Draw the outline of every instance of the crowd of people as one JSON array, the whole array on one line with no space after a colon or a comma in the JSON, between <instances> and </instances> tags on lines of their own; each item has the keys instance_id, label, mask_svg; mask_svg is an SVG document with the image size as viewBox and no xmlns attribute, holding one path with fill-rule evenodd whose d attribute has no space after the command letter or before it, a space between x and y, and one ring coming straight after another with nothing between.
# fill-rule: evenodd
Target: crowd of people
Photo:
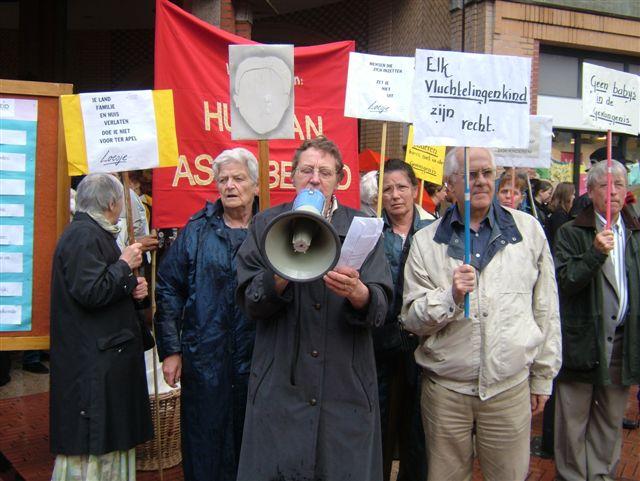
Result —
<instances>
[{"instance_id":1,"label":"crowd of people","mask_svg":"<svg viewBox=\"0 0 640 481\"><path fill-rule=\"evenodd\" d=\"M181 387L181 428L184 480L236 481L381 481L390 479L392 460L399 459L398 481L471 481L473 460L477 456L485 480L523 481L528 475L531 416L541 413L555 392L555 457L559 481L614 479L620 454L622 421L630 387L640 382L640 221L627 204L627 178L624 166L614 161L609 223L607 219L607 165L595 164L588 172L586 206L573 218L574 185L532 181L531 214L518 209L529 183L511 171L499 177L492 151L484 148L469 148L471 259L465 264L465 212L463 147L447 153L443 185L424 189L431 202L417 206L419 182L410 166L397 158L386 162L382 182L382 234L359 270L338 265L318 279L306 283L283 278L272 269L261 242L271 220L293 208L291 202L257 213L258 165L254 155L242 147L223 151L211 164L220 198L194 213L162 259L157 276L155 328L157 346L167 384ZM51 447L57 458L52 479L135 480L135 446L152 436L143 351L149 347L141 304L148 295L147 281L137 273L145 250L156 248L152 242L117 243L124 192L121 182L109 174L90 174L78 186L76 215L58 243L53 264L51 336ZM345 173L341 152L331 140L321 137L302 142L292 158L292 181L296 191L318 190L325 200L322 215L343 241L358 211L342 205L334 194ZM374 172L363 178L364 200L373 215L379 177Z\"/></svg>"}]
</instances>

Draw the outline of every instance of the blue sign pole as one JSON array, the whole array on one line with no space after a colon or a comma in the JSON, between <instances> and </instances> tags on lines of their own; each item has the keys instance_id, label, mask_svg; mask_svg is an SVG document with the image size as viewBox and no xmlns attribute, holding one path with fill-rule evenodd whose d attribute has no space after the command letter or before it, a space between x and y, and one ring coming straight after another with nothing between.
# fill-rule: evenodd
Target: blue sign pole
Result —
<instances>
[{"instance_id":1,"label":"blue sign pole","mask_svg":"<svg viewBox=\"0 0 640 481\"><path fill-rule=\"evenodd\" d=\"M470 188L469 167L469 163L467 155L467 148L464 146L464 225L464 243L465 241L464 263L469 265L471 260L470 243L470 212L471 208L470 201ZM464 315L467 319L470 314L470 296L467 292L464 299Z\"/></svg>"}]
</instances>

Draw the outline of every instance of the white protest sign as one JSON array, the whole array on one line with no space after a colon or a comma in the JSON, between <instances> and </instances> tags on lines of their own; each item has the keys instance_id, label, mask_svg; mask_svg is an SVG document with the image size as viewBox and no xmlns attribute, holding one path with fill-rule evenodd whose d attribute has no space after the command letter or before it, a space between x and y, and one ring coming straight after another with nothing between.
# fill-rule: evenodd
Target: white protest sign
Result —
<instances>
[{"instance_id":1,"label":"white protest sign","mask_svg":"<svg viewBox=\"0 0 640 481\"><path fill-rule=\"evenodd\" d=\"M79 94L84 127L88 172L108 172L143 169L157 167L159 163L155 112L152 91L127 91Z\"/></svg>"},{"instance_id":2,"label":"white protest sign","mask_svg":"<svg viewBox=\"0 0 640 481\"><path fill-rule=\"evenodd\" d=\"M229 45L229 64L231 104L231 139L236 140L294 139L294 45Z\"/></svg>"},{"instance_id":3,"label":"white protest sign","mask_svg":"<svg viewBox=\"0 0 640 481\"><path fill-rule=\"evenodd\" d=\"M637 75L627 73L583 62L582 89L582 101L583 119L585 123L599 130L608 130L635 135L639 132L640 104L640 81Z\"/></svg>"},{"instance_id":4,"label":"white protest sign","mask_svg":"<svg viewBox=\"0 0 640 481\"><path fill-rule=\"evenodd\" d=\"M530 118L530 135L528 148L524 149L494 149L496 165L512 167L550 168L551 160L553 118L549 116L536 116L532 115Z\"/></svg>"},{"instance_id":5,"label":"white protest sign","mask_svg":"<svg viewBox=\"0 0 640 481\"><path fill-rule=\"evenodd\" d=\"M364 54L352 52L349 55L349 62L344 115L348 117L385 121L411 122L411 93L414 71L414 57L396 57Z\"/></svg>"},{"instance_id":6,"label":"white protest sign","mask_svg":"<svg viewBox=\"0 0 640 481\"><path fill-rule=\"evenodd\" d=\"M529 140L529 122L531 59L522 57L425 50L417 49L412 101L414 121L414 144L419 145L440 145L515 148L527 148Z\"/></svg>"}]
</instances>

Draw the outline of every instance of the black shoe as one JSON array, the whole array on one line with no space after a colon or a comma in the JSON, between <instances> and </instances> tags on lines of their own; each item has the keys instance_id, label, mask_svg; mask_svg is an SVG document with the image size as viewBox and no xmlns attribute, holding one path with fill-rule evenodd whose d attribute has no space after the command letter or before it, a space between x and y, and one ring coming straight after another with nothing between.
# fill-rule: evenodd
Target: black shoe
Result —
<instances>
[{"instance_id":1,"label":"black shoe","mask_svg":"<svg viewBox=\"0 0 640 481\"><path fill-rule=\"evenodd\" d=\"M627 418L623 418L623 428L629 430L633 430L638 429L639 425L639 423L630 419Z\"/></svg>"},{"instance_id":2,"label":"black shoe","mask_svg":"<svg viewBox=\"0 0 640 481\"><path fill-rule=\"evenodd\" d=\"M553 459L554 454L545 450L542 446L542 436L536 436L531 439L530 451L533 456L539 457L543 459Z\"/></svg>"},{"instance_id":3,"label":"black shoe","mask_svg":"<svg viewBox=\"0 0 640 481\"><path fill-rule=\"evenodd\" d=\"M37 374L47 374L51 371L42 363L40 362L36 362L34 363L23 364L22 369L29 372Z\"/></svg>"},{"instance_id":4,"label":"black shoe","mask_svg":"<svg viewBox=\"0 0 640 481\"><path fill-rule=\"evenodd\" d=\"M1 387L7 384L11 381L11 377L8 375L6 377L0 378L0 387Z\"/></svg>"}]
</instances>

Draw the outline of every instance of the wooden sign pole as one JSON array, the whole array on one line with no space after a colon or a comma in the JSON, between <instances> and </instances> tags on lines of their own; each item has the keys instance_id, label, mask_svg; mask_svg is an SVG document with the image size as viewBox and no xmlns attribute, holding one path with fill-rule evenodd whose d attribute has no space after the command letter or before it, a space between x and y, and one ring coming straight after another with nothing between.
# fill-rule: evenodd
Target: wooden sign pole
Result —
<instances>
[{"instance_id":1,"label":"wooden sign pole","mask_svg":"<svg viewBox=\"0 0 640 481\"><path fill-rule=\"evenodd\" d=\"M163 472L162 463L163 459L162 444L162 433L160 417L160 407L158 395L158 377L157 373L158 359L157 346L154 345L152 353L153 357L153 371L154 393L155 419L155 434L157 443L158 461L158 469L160 481L163 481ZM156 306L155 298L156 278L156 271L157 261L156 250L151 253L152 258L151 265L151 290L150 288L152 318L155 318ZM154 339L156 338L155 325L152 321L152 332Z\"/></svg>"},{"instance_id":2,"label":"wooden sign pole","mask_svg":"<svg viewBox=\"0 0 640 481\"><path fill-rule=\"evenodd\" d=\"M512 166L511 187L511 208L515 209L516 208L515 201L515 197L516 181L515 183L516 177L516 170L515 165L513 168Z\"/></svg>"},{"instance_id":3,"label":"wooden sign pole","mask_svg":"<svg viewBox=\"0 0 640 481\"><path fill-rule=\"evenodd\" d=\"M531 210L533 215L536 219L540 219L539 218L535 204L535 199L532 190L529 173L527 171L526 175L527 185L528 187L529 197L531 204Z\"/></svg>"},{"instance_id":4,"label":"wooden sign pole","mask_svg":"<svg viewBox=\"0 0 640 481\"><path fill-rule=\"evenodd\" d=\"M258 158L259 164L259 205L260 211L264 211L270 207L269 178L269 147L268 140L258 140L258 144L259 154Z\"/></svg>"},{"instance_id":5,"label":"wooden sign pole","mask_svg":"<svg viewBox=\"0 0 640 481\"><path fill-rule=\"evenodd\" d=\"M382 189L383 185L384 165L384 161L386 153L387 122L382 122L382 134L381 145L380 160L378 182L378 192L377 215L379 217L381 217L382 209Z\"/></svg>"},{"instance_id":6,"label":"wooden sign pole","mask_svg":"<svg viewBox=\"0 0 640 481\"><path fill-rule=\"evenodd\" d=\"M128 238L127 245L135 244L135 237L133 223L132 210L130 192L130 184L129 173L126 171L122 173L124 192L124 202L127 222L126 223ZM134 269L134 275L138 276L137 275L137 269Z\"/></svg>"}]
</instances>

